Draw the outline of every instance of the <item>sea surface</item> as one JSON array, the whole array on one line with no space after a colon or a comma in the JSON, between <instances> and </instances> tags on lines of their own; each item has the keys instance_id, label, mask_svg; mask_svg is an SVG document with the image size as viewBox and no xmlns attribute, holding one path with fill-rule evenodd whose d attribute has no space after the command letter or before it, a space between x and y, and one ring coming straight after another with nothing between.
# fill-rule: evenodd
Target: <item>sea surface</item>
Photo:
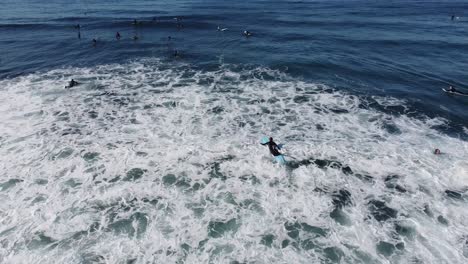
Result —
<instances>
[{"instance_id":1,"label":"sea surface","mask_svg":"<svg viewBox=\"0 0 468 264\"><path fill-rule=\"evenodd\" d=\"M245 1L193 0L178 1L0 0L0 263L390 263L468 263L468 97L448 95L441 90L451 85L468 93L468 1L277 1L255 0ZM262 136L270 136L283 145L287 166L276 165L267 148L258 144ZM72 78L80 83L73 88L64 88ZM253 34L248 38L241 33L246 30ZM432 154L437 147L443 154Z\"/></svg>"}]
</instances>

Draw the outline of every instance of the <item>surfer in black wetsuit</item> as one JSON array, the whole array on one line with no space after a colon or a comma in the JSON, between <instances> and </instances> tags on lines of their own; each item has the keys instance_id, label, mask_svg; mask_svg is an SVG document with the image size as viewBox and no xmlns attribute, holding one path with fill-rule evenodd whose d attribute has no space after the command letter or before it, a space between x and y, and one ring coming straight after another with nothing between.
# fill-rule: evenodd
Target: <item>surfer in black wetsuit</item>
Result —
<instances>
[{"instance_id":1,"label":"surfer in black wetsuit","mask_svg":"<svg viewBox=\"0 0 468 264\"><path fill-rule=\"evenodd\" d=\"M448 92L461 94L466 95L468 95L468 93L463 92L458 90L452 86L450 84L448 91Z\"/></svg>"},{"instance_id":2,"label":"surfer in black wetsuit","mask_svg":"<svg viewBox=\"0 0 468 264\"><path fill-rule=\"evenodd\" d=\"M116 34L116 39L119 40L120 40L121 36L121 35L118 31Z\"/></svg>"},{"instance_id":3,"label":"surfer in black wetsuit","mask_svg":"<svg viewBox=\"0 0 468 264\"><path fill-rule=\"evenodd\" d=\"M268 145L269 150L272 155L276 157L277 156L281 155L281 153L279 151L280 147L279 149L278 145L274 142L272 137L270 137L268 142L261 145Z\"/></svg>"},{"instance_id":4,"label":"surfer in black wetsuit","mask_svg":"<svg viewBox=\"0 0 468 264\"><path fill-rule=\"evenodd\" d=\"M69 85L64 88L71 88L79 84L80 83L76 82L73 78L69 83Z\"/></svg>"},{"instance_id":5,"label":"surfer in black wetsuit","mask_svg":"<svg viewBox=\"0 0 468 264\"><path fill-rule=\"evenodd\" d=\"M446 91L453 94L456 94L466 96L468 95L468 93L460 91L456 89L451 85L450 85L448 90Z\"/></svg>"}]
</instances>

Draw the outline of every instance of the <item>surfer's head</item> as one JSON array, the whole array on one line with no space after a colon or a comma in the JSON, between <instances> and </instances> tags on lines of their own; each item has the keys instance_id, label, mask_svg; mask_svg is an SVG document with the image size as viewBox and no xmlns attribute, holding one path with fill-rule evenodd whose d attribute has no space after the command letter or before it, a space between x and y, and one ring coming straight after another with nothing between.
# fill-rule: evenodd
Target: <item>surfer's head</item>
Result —
<instances>
[{"instance_id":1,"label":"surfer's head","mask_svg":"<svg viewBox=\"0 0 468 264\"><path fill-rule=\"evenodd\" d=\"M273 138L271 136L269 139L270 142L273 142Z\"/></svg>"}]
</instances>

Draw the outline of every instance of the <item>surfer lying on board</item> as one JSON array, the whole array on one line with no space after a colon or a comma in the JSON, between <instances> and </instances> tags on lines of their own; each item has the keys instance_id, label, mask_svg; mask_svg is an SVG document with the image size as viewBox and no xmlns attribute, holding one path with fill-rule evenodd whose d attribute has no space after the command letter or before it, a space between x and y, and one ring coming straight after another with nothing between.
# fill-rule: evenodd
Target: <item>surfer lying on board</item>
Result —
<instances>
[{"instance_id":1,"label":"surfer lying on board","mask_svg":"<svg viewBox=\"0 0 468 264\"><path fill-rule=\"evenodd\" d=\"M456 89L451 85L450 85L448 90L447 91L447 92L454 93L462 95L468 95L468 93L460 91Z\"/></svg>"}]
</instances>

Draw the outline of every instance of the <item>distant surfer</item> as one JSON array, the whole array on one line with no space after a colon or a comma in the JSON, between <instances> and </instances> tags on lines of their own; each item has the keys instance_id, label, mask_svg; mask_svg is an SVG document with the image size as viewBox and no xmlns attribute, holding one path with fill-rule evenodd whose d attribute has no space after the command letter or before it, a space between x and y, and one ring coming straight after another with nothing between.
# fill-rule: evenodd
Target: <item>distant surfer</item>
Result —
<instances>
[{"instance_id":1,"label":"distant surfer","mask_svg":"<svg viewBox=\"0 0 468 264\"><path fill-rule=\"evenodd\" d=\"M440 155L441 153L440 149L435 149L434 154L436 155Z\"/></svg>"},{"instance_id":2,"label":"distant surfer","mask_svg":"<svg viewBox=\"0 0 468 264\"><path fill-rule=\"evenodd\" d=\"M136 25L134 26L138 25L138 22L135 18L132 24L132 25Z\"/></svg>"},{"instance_id":3,"label":"distant surfer","mask_svg":"<svg viewBox=\"0 0 468 264\"><path fill-rule=\"evenodd\" d=\"M136 34L133 38L134 41L135 39L135 41L139 39L137 35Z\"/></svg>"},{"instance_id":4,"label":"distant surfer","mask_svg":"<svg viewBox=\"0 0 468 264\"><path fill-rule=\"evenodd\" d=\"M71 88L79 84L78 82L73 79L69 82L68 86L65 86L65 88Z\"/></svg>"},{"instance_id":5,"label":"distant surfer","mask_svg":"<svg viewBox=\"0 0 468 264\"><path fill-rule=\"evenodd\" d=\"M252 33L248 31L244 31L243 34L245 37L248 37L252 36Z\"/></svg>"},{"instance_id":6,"label":"distant surfer","mask_svg":"<svg viewBox=\"0 0 468 264\"><path fill-rule=\"evenodd\" d=\"M176 58L179 58L180 56L180 52L178 50L174 50L174 54L172 55Z\"/></svg>"},{"instance_id":7,"label":"distant surfer","mask_svg":"<svg viewBox=\"0 0 468 264\"><path fill-rule=\"evenodd\" d=\"M447 91L446 89L446 92L454 94L462 95L464 96L468 95L468 93L460 91L455 88L451 85L450 85L448 89Z\"/></svg>"},{"instance_id":8,"label":"distant surfer","mask_svg":"<svg viewBox=\"0 0 468 264\"><path fill-rule=\"evenodd\" d=\"M261 144L265 146L268 146L270 153L274 156L276 161L281 164L287 163L286 162L283 155L279 152L280 148L273 140L273 139L271 136L269 139L265 137L265 138L262 139Z\"/></svg>"},{"instance_id":9,"label":"distant surfer","mask_svg":"<svg viewBox=\"0 0 468 264\"><path fill-rule=\"evenodd\" d=\"M78 39L81 39L81 29L80 31L81 27L80 24L77 24L75 27L75 29L78 29Z\"/></svg>"},{"instance_id":10,"label":"distant surfer","mask_svg":"<svg viewBox=\"0 0 468 264\"><path fill-rule=\"evenodd\" d=\"M451 17L452 22L455 18L455 16L453 14Z\"/></svg>"},{"instance_id":11,"label":"distant surfer","mask_svg":"<svg viewBox=\"0 0 468 264\"><path fill-rule=\"evenodd\" d=\"M94 37L92 41L94 47L97 45L97 41Z\"/></svg>"},{"instance_id":12,"label":"distant surfer","mask_svg":"<svg viewBox=\"0 0 468 264\"><path fill-rule=\"evenodd\" d=\"M121 36L121 35L118 31L116 34L116 39L119 40L120 40Z\"/></svg>"}]
</instances>

